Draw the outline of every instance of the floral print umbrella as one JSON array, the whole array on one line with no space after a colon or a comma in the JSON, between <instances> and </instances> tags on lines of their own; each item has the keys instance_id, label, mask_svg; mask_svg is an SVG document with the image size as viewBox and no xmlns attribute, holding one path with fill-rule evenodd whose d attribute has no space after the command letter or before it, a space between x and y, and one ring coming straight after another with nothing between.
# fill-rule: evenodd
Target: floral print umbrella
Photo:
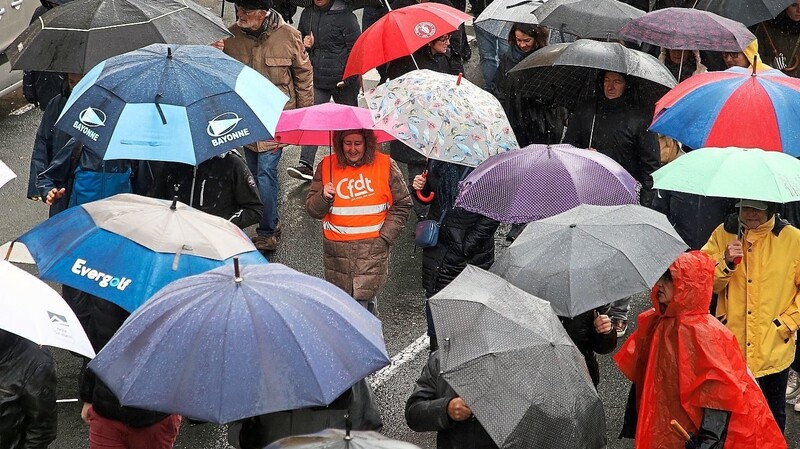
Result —
<instances>
[{"instance_id":1,"label":"floral print umbrella","mask_svg":"<svg viewBox=\"0 0 800 449\"><path fill-rule=\"evenodd\" d=\"M383 130L428 158L475 167L490 156L519 148L503 108L495 97L461 77L425 70L415 70L366 92L367 103L376 124L375 128Z\"/></svg>"}]
</instances>

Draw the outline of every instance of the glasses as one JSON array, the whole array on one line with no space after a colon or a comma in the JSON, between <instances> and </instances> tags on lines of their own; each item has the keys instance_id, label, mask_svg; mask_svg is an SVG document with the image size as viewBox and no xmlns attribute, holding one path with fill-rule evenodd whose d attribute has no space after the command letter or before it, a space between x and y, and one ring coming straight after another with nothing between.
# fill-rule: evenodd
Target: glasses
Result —
<instances>
[{"instance_id":1,"label":"glasses","mask_svg":"<svg viewBox=\"0 0 800 449\"><path fill-rule=\"evenodd\" d=\"M245 9L245 8L239 6L235 6L235 11L240 14L245 15L252 15L252 14L257 12L258 10Z\"/></svg>"},{"instance_id":2,"label":"glasses","mask_svg":"<svg viewBox=\"0 0 800 449\"><path fill-rule=\"evenodd\" d=\"M743 56L744 56L744 54L740 52L723 52L723 58L737 59L738 57Z\"/></svg>"},{"instance_id":3,"label":"glasses","mask_svg":"<svg viewBox=\"0 0 800 449\"><path fill-rule=\"evenodd\" d=\"M443 42L441 43L449 42L450 40L450 36L448 35L444 35L434 40L437 42Z\"/></svg>"}]
</instances>

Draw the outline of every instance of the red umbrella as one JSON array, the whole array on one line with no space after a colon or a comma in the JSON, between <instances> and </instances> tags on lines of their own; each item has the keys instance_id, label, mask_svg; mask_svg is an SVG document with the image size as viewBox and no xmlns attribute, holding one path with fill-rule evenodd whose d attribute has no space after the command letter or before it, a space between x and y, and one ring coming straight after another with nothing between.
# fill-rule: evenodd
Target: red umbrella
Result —
<instances>
[{"instance_id":1,"label":"red umbrella","mask_svg":"<svg viewBox=\"0 0 800 449\"><path fill-rule=\"evenodd\" d=\"M459 26L472 17L452 7L436 3L426 2L390 11L361 34L352 49L342 79L355 75L361 75L372 69L392 60L411 54L426 44L441 36L457 30Z\"/></svg>"}]
</instances>

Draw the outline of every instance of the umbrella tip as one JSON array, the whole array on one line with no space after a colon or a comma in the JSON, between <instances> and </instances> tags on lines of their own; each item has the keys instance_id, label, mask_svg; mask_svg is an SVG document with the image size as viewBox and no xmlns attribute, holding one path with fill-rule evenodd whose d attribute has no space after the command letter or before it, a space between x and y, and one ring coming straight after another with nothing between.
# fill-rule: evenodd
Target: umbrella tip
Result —
<instances>
[{"instance_id":1,"label":"umbrella tip","mask_svg":"<svg viewBox=\"0 0 800 449\"><path fill-rule=\"evenodd\" d=\"M353 439L351 435L352 425L352 423L350 419L349 413L348 413L343 417L345 417L345 421L346 433L344 439L347 443Z\"/></svg>"},{"instance_id":2,"label":"umbrella tip","mask_svg":"<svg viewBox=\"0 0 800 449\"><path fill-rule=\"evenodd\" d=\"M176 210L177 208L178 196L176 195L174 196L173 197L173 201L170 207L171 210Z\"/></svg>"},{"instance_id":3,"label":"umbrella tip","mask_svg":"<svg viewBox=\"0 0 800 449\"><path fill-rule=\"evenodd\" d=\"M463 73L461 72L459 72L458 77L456 83L457 86L459 86L461 82L463 77Z\"/></svg>"},{"instance_id":4,"label":"umbrella tip","mask_svg":"<svg viewBox=\"0 0 800 449\"><path fill-rule=\"evenodd\" d=\"M578 226L574 223L572 224L570 224L569 227L571 228L575 228Z\"/></svg>"},{"instance_id":5,"label":"umbrella tip","mask_svg":"<svg viewBox=\"0 0 800 449\"><path fill-rule=\"evenodd\" d=\"M753 71L751 76L756 76L757 67L758 63L758 54L755 54L754 56L752 65Z\"/></svg>"},{"instance_id":6,"label":"umbrella tip","mask_svg":"<svg viewBox=\"0 0 800 449\"><path fill-rule=\"evenodd\" d=\"M172 54L171 47L167 47L167 58L171 59L172 58Z\"/></svg>"},{"instance_id":7,"label":"umbrella tip","mask_svg":"<svg viewBox=\"0 0 800 449\"><path fill-rule=\"evenodd\" d=\"M242 280L239 263L239 258L234 256L233 260L234 268L234 275L235 273L234 281L235 283L239 284L243 281Z\"/></svg>"}]
</instances>

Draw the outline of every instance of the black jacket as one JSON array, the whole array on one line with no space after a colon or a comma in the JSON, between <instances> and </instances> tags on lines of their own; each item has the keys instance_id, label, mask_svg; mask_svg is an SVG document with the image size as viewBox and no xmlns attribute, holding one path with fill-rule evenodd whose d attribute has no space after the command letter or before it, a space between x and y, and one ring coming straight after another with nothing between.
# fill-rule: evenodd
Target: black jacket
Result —
<instances>
[{"instance_id":1,"label":"black jacket","mask_svg":"<svg viewBox=\"0 0 800 449\"><path fill-rule=\"evenodd\" d=\"M50 354L36 344L8 332L0 330L0 449L45 449L57 436L56 375L54 362Z\"/></svg>"},{"instance_id":2,"label":"black jacket","mask_svg":"<svg viewBox=\"0 0 800 449\"><path fill-rule=\"evenodd\" d=\"M459 208L452 208L452 204L443 204L442 183L434 167L440 162L435 162L428 174L425 187L422 192L426 196L432 192L436 193L429 207L427 219L437 221L446 208L447 212L439 231L437 246L423 249L422 280L427 297L431 297L455 279L468 264L487 269L493 264L495 249L494 234L499 224L496 220Z\"/></svg>"},{"instance_id":3,"label":"black jacket","mask_svg":"<svg viewBox=\"0 0 800 449\"><path fill-rule=\"evenodd\" d=\"M179 201L205 212L229 220L242 229L260 222L263 212L263 207L254 179L242 157L237 152L230 152L223 155L214 157L201 163L196 167L179 163L164 163L148 196L170 200L177 195Z\"/></svg>"},{"instance_id":4,"label":"black jacket","mask_svg":"<svg viewBox=\"0 0 800 449\"><path fill-rule=\"evenodd\" d=\"M428 361L415 385L414 390L406 402L405 413L406 422L411 429L418 432L437 431L437 449L498 449L496 445L483 427L474 416L466 421L458 422L451 420L447 413L447 406L452 399L458 396L454 390L439 376L440 370L440 363L438 350L430 354Z\"/></svg>"},{"instance_id":5,"label":"black jacket","mask_svg":"<svg viewBox=\"0 0 800 449\"><path fill-rule=\"evenodd\" d=\"M31 199L42 196L37 186L37 180L40 174L48 168L57 151L64 147L71 138L68 134L56 128L55 124L67 101L68 95L56 95L46 106L35 137L31 160L27 196ZM51 207L51 216L65 209L70 191L65 196Z\"/></svg>"},{"instance_id":6,"label":"black jacket","mask_svg":"<svg viewBox=\"0 0 800 449\"><path fill-rule=\"evenodd\" d=\"M597 360L595 354L607 354L612 352L617 346L617 334L613 331L607 334L598 334L594 327L594 313L604 314L606 311L599 309L591 310L572 318L566 317L559 317L561 323L576 346L583 355L585 359L587 367L593 383L596 388L600 381L600 374L599 365Z\"/></svg>"},{"instance_id":7,"label":"black jacket","mask_svg":"<svg viewBox=\"0 0 800 449\"><path fill-rule=\"evenodd\" d=\"M170 415L129 407L122 407L113 393L91 370L87 369L85 360L79 381L79 395L81 400L87 403L91 403L94 410L98 415L108 419L119 421L130 427L137 428L148 427L161 421ZM108 342L131 313L108 301L89 295L91 302L91 324L87 333L95 351L99 352Z\"/></svg>"},{"instance_id":8,"label":"black jacket","mask_svg":"<svg viewBox=\"0 0 800 449\"><path fill-rule=\"evenodd\" d=\"M348 3L343 0L333 0L327 9L321 9L313 5L305 8L301 14L298 25L298 29L303 37L313 34L314 44L308 51L313 69L313 82L315 88L326 90L335 89L337 84L341 81L350 52L361 32L359 23ZM354 78L348 82L354 82L358 78Z\"/></svg>"},{"instance_id":9,"label":"black jacket","mask_svg":"<svg viewBox=\"0 0 800 449\"><path fill-rule=\"evenodd\" d=\"M582 148L589 148L591 139L591 147L615 160L633 176L642 186L640 204L650 206L652 199L652 173L660 167L660 150L656 134L647 131L650 121L648 115L630 103L627 96L610 100L603 98L594 102L589 102L578 106L570 119L564 142Z\"/></svg>"},{"instance_id":10,"label":"black jacket","mask_svg":"<svg viewBox=\"0 0 800 449\"><path fill-rule=\"evenodd\" d=\"M723 222L728 214L733 213L736 200L726 198L710 197L678 192L659 190L655 196L652 205L654 209L666 215L670 222L681 237L691 249L696 250L705 245L716 227Z\"/></svg>"}]
</instances>

